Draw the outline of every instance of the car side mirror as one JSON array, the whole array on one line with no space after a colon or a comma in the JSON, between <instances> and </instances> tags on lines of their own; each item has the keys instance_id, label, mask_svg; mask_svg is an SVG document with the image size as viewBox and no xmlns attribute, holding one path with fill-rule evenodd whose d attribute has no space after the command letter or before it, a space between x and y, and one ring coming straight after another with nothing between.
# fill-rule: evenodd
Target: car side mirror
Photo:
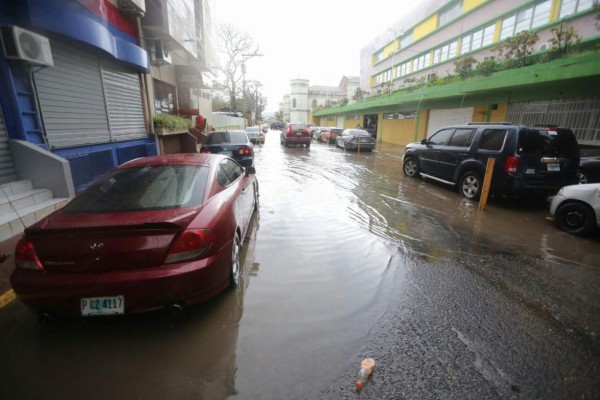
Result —
<instances>
[{"instance_id":1,"label":"car side mirror","mask_svg":"<svg viewBox=\"0 0 600 400\"><path fill-rule=\"evenodd\" d=\"M251 174L256 174L256 172L255 167L251 166L249 166L245 168L245 175L247 176Z\"/></svg>"},{"instance_id":2,"label":"car side mirror","mask_svg":"<svg viewBox=\"0 0 600 400\"><path fill-rule=\"evenodd\" d=\"M428 139L422 139L421 144L423 145L427 145L428 143Z\"/></svg>"}]
</instances>

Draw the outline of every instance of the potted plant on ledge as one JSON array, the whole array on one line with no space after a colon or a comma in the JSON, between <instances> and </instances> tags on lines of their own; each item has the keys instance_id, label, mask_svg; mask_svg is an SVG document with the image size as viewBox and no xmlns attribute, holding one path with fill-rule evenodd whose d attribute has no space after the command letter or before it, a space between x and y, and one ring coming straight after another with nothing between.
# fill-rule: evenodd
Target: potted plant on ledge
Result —
<instances>
[{"instance_id":1,"label":"potted plant on ledge","mask_svg":"<svg viewBox=\"0 0 600 400\"><path fill-rule=\"evenodd\" d=\"M155 129L155 133L158 135L163 135L178 134L187 133L193 122L190 119L175 115L169 114L158 114L153 117L153 122Z\"/></svg>"}]
</instances>

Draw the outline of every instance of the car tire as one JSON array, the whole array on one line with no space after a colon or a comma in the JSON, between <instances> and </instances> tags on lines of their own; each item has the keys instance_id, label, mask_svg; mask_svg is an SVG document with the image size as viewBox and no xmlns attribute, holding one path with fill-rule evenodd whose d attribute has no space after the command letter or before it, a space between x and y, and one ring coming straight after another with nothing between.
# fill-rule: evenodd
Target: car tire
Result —
<instances>
[{"instance_id":1,"label":"car tire","mask_svg":"<svg viewBox=\"0 0 600 400\"><path fill-rule=\"evenodd\" d=\"M588 206L586 204L574 202L570 202L562 205L556 211L554 220L557 227L565 232L576 235L585 236L591 233L594 227L595 221L594 211Z\"/></svg>"},{"instance_id":2,"label":"car tire","mask_svg":"<svg viewBox=\"0 0 600 400\"><path fill-rule=\"evenodd\" d=\"M306 145L307 149L308 148L311 146L311 142L308 142Z\"/></svg>"},{"instance_id":3,"label":"car tire","mask_svg":"<svg viewBox=\"0 0 600 400\"><path fill-rule=\"evenodd\" d=\"M464 174L460 179L458 188L461 195L471 200L478 200L481 194L483 181L481 176L478 172L470 171Z\"/></svg>"},{"instance_id":4,"label":"car tire","mask_svg":"<svg viewBox=\"0 0 600 400\"><path fill-rule=\"evenodd\" d=\"M240 259L241 255L241 242L239 236L236 231L236 233L233 240L232 247L231 263L230 274L230 287L237 287L239 284L241 272L241 263Z\"/></svg>"},{"instance_id":5,"label":"car tire","mask_svg":"<svg viewBox=\"0 0 600 400\"><path fill-rule=\"evenodd\" d=\"M585 171L580 169L577 171L577 175L578 183L580 184L584 184L591 183L591 180L589 174Z\"/></svg>"},{"instance_id":6,"label":"car tire","mask_svg":"<svg viewBox=\"0 0 600 400\"><path fill-rule=\"evenodd\" d=\"M403 167L403 171L406 176L411 177L419 177L420 175L420 170L417 161L412 157L408 157L404 162Z\"/></svg>"}]
</instances>

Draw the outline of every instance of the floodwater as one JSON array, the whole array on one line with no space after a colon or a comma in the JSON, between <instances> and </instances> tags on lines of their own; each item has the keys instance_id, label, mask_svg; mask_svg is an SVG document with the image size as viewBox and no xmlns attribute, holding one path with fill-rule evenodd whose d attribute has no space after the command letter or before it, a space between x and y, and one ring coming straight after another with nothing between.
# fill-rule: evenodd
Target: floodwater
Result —
<instances>
[{"instance_id":1,"label":"floodwater","mask_svg":"<svg viewBox=\"0 0 600 400\"><path fill-rule=\"evenodd\" d=\"M261 206L244 244L242 285L174 319L160 313L128 318L63 321L45 327L37 324L36 317L18 302L0 311L0 325L3 335L0 351L0 398L172 399L269 399L310 398L354 368L376 326L390 310L390 298L410 285L409 268L417 263L459 263L486 257L519 256L558 274L558 269L547 266L566 265L578 270L576 277L568 276L572 287L581 284L583 297L597 292L600 253L598 236L583 240L561 232L545 219L547 212L543 205L528 205L492 200L485 211L478 212L476 204L460 197L456 190L431 182L404 177L398 149L380 144L374 153L346 152L333 146L314 142L310 148L279 146L278 131L269 131L265 145L255 147ZM597 315L580 316L570 309L562 315L585 335L600 326ZM523 287L515 291L525 293L531 288Z\"/></svg>"}]
</instances>

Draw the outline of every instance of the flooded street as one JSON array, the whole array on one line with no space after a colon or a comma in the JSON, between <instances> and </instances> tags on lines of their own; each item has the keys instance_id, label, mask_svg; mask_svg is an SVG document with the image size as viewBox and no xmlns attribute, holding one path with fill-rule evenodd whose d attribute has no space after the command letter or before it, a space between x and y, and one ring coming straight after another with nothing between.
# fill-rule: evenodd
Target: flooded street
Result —
<instances>
[{"instance_id":1,"label":"flooded street","mask_svg":"<svg viewBox=\"0 0 600 400\"><path fill-rule=\"evenodd\" d=\"M227 290L218 297L175 318L159 313L123 318L57 321L49 326L38 325L36 317L17 301L0 310L0 398L171 399L300 399L547 398L600 398L600 236L582 239L562 232L546 219L547 211L542 204L523 204L492 199L484 212L477 211L477 204L462 198L454 188L403 176L401 155L395 146L379 145L373 153L346 152L334 146L313 142L310 148L279 146L279 131L268 131L266 143L255 148L261 205L244 244L242 284L236 290ZM354 379L361 359L374 356L379 365L361 393L354 391Z\"/></svg>"}]
</instances>

